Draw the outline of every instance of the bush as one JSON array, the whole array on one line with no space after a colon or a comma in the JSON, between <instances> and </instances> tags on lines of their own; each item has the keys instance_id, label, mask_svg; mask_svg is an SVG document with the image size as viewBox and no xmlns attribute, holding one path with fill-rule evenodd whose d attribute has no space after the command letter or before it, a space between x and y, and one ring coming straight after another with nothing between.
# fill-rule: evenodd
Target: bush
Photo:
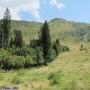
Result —
<instances>
[{"instance_id":1,"label":"bush","mask_svg":"<svg viewBox=\"0 0 90 90\"><path fill-rule=\"evenodd\" d=\"M33 40L35 39L31 40L30 41L30 45L29 46L33 48L41 47L40 46L40 40L36 39L38 40Z\"/></svg>"},{"instance_id":2,"label":"bush","mask_svg":"<svg viewBox=\"0 0 90 90\"><path fill-rule=\"evenodd\" d=\"M69 47L65 46L61 46L61 52L71 51L69 49Z\"/></svg>"},{"instance_id":3,"label":"bush","mask_svg":"<svg viewBox=\"0 0 90 90\"><path fill-rule=\"evenodd\" d=\"M38 63L33 59L31 59L33 58L29 55L25 57L26 56L19 56L13 55L7 51L2 49L0 51L0 68L3 69L7 70L14 69L27 68L32 67L30 66L34 66ZM10 49L9 48L9 50L10 50ZM34 53L34 55L35 55L35 54Z\"/></svg>"},{"instance_id":4,"label":"bush","mask_svg":"<svg viewBox=\"0 0 90 90\"><path fill-rule=\"evenodd\" d=\"M54 43L53 44L53 49L55 50L57 57L60 52L60 47L56 42Z\"/></svg>"},{"instance_id":5,"label":"bush","mask_svg":"<svg viewBox=\"0 0 90 90\"><path fill-rule=\"evenodd\" d=\"M30 54L30 52L29 48L25 47L23 48L17 48L15 54L15 55L20 56L28 56L26 55Z\"/></svg>"},{"instance_id":6,"label":"bush","mask_svg":"<svg viewBox=\"0 0 90 90\"><path fill-rule=\"evenodd\" d=\"M27 68L37 65L37 62L34 60L33 60L31 56L26 56L25 59L25 63L24 67Z\"/></svg>"},{"instance_id":7,"label":"bush","mask_svg":"<svg viewBox=\"0 0 90 90\"><path fill-rule=\"evenodd\" d=\"M56 53L54 49L52 48L50 48L50 51L48 56L48 60L49 62L53 61L56 57Z\"/></svg>"},{"instance_id":8,"label":"bush","mask_svg":"<svg viewBox=\"0 0 90 90\"><path fill-rule=\"evenodd\" d=\"M64 74L61 70L57 72L52 72L48 75L48 79L50 83L50 85L54 85L59 84L60 86L61 79L63 75L64 77Z\"/></svg>"},{"instance_id":9,"label":"bush","mask_svg":"<svg viewBox=\"0 0 90 90\"><path fill-rule=\"evenodd\" d=\"M10 56L10 58L9 58L11 62L10 61L11 67L11 69L17 69L24 68L25 61L25 57L23 56Z\"/></svg>"},{"instance_id":10,"label":"bush","mask_svg":"<svg viewBox=\"0 0 90 90\"><path fill-rule=\"evenodd\" d=\"M12 55L15 55L16 51L16 48L14 47L13 48L9 48L5 49Z\"/></svg>"},{"instance_id":11,"label":"bush","mask_svg":"<svg viewBox=\"0 0 90 90\"><path fill-rule=\"evenodd\" d=\"M59 84L59 82L56 74L54 73L50 73L48 77L49 82L50 80L50 84L51 86L54 85Z\"/></svg>"},{"instance_id":12,"label":"bush","mask_svg":"<svg viewBox=\"0 0 90 90\"><path fill-rule=\"evenodd\" d=\"M54 41L52 46L55 51L57 57L59 54L60 53L64 52L69 51L69 47L61 45L60 44L59 39L56 39L56 41Z\"/></svg>"},{"instance_id":13,"label":"bush","mask_svg":"<svg viewBox=\"0 0 90 90\"><path fill-rule=\"evenodd\" d=\"M36 52L37 54L36 59L37 65L42 65L44 62L43 53L41 48L39 47L37 47Z\"/></svg>"},{"instance_id":14,"label":"bush","mask_svg":"<svg viewBox=\"0 0 90 90\"><path fill-rule=\"evenodd\" d=\"M10 69L10 62L9 58L10 54L9 52L3 49L1 49L0 52L0 68L2 69L6 69L4 70Z\"/></svg>"},{"instance_id":15,"label":"bush","mask_svg":"<svg viewBox=\"0 0 90 90\"><path fill-rule=\"evenodd\" d=\"M84 48L83 44L81 44L80 49L81 52Z\"/></svg>"}]
</instances>

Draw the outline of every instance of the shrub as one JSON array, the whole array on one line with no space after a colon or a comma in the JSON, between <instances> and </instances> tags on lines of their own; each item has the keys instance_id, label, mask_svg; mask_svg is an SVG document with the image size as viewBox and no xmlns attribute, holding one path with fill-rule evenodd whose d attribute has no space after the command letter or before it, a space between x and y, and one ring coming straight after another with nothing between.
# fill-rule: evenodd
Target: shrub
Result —
<instances>
[{"instance_id":1,"label":"shrub","mask_svg":"<svg viewBox=\"0 0 90 90\"><path fill-rule=\"evenodd\" d=\"M33 60L31 56L26 56L25 59L25 63L24 67L27 68L32 67L30 66L35 66L37 64L35 60Z\"/></svg>"},{"instance_id":2,"label":"shrub","mask_svg":"<svg viewBox=\"0 0 90 90\"><path fill-rule=\"evenodd\" d=\"M12 48L7 48L6 50L12 55L14 55L16 52L16 48L14 47Z\"/></svg>"},{"instance_id":3,"label":"shrub","mask_svg":"<svg viewBox=\"0 0 90 90\"><path fill-rule=\"evenodd\" d=\"M61 50L62 52L71 51L68 49L70 48L66 46L62 46Z\"/></svg>"},{"instance_id":4,"label":"shrub","mask_svg":"<svg viewBox=\"0 0 90 90\"><path fill-rule=\"evenodd\" d=\"M1 49L0 52L0 68L2 69L6 69L4 70L10 69L10 62L9 58L10 54L9 52L3 49Z\"/></svg>"},{"instance_id":5,"label":"shrub","mask_svg":"<svg viewBox=\"0 0 90 90\"><path fill-rule=\"evenodd\" d=\"M17 48L15 54L18 56L27 56L29 52L28 48Z\"/></svg>"},{"instance_id":6,"label":"shrub","mask_svg":"<svg viewBox=\"0 0 90 90\"><path fill-rule=\"evenodd\" d=\"M53 44L53 49L55 50L57 57L60 51L60 47L56 42L54 43Z\"/></svg>"},{"instance_id":7,"label":"shrub","mask_svg":"<svg viewBox=\"0 0 90 90\"><path fill-rule=\"evenodd\" d=\"M48 79L50 83L50 85L55 85L59 84L60 86L61 79L64 74L61 70L57 72L54 72L53 74L53 72L48 75Z\"/></svg>"},{"instance_id":8,"label":"shrub","mask_svg":"<svg viewBox=\"0 0 90 90\"><path fill-rule=\"evenodd\" d=\"M56 57L56 53L54 49L52 48L49 49L48 58L47 56L48 62L49 62L53 61Z\"/></svg>"},{"instance_id":9,"label":"shrub","mask_svg":"<svg viewBox=\"0 0 90 90\"><path fill-rule=\"evenodd\" d=\"M55 73L50 73L48 77L49 82L50 80L50 85L54 85L59 84L58 78L57 77Z\"/></svg>"},{"instance_id":10,"label":"shrub","mask_svg":"<svg viewBox=\"0 0 90 90\"><path fill-rule=\"evenodd\" d=\"M37 47L36 52L37 54L36 59L37 65L40 65L44 63L43 53L41 48L39 47Z\"/></svg>"},{"instance_id":11,"label":"shrub","mask_svg":"<svg viewBox=\"0 0 90 90\"><path fill-rule=\"evenodd\" d=\"M35 39L31 40L30 41L30 45L29 46L33 48L36 48L40 46L40 40L36 39L38 40L33 40Z\"/></svg>"},{"instance_id":12,"label":"shrub","mask_svg":"<svg viewBox=\"0 0 90 90\"><path fill-rule=\"evenodd\" d=\"M10 58L11 69L17 69L24 68L25 61L25 57L23 56L10 56L9 60Z\"/></svg>"},{"instance_id":13,"label":"shrub","mask_svg":"<svg viewBox=\"0 0 90 90\"><path fill-rule=\"evenodd\" d=\"M83 44L81 44L80 49L81 52L84 48Z\"/></svg>"}]
</instances>

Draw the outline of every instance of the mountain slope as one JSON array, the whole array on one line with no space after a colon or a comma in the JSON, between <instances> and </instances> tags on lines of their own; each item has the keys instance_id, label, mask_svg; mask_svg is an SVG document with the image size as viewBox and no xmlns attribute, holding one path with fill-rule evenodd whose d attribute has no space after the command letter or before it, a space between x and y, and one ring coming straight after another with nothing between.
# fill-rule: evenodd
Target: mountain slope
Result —
<instances>
[{"instance_id":1,"label":"mountain slope","mask_svg":"<svg viewBox=\"0 0 90 90\"><path fill-rule=\"evenodd\" d=\"M61 40L68 41L68 42L71 41L79 41L79 39L83 39L83 42L86 37L88 36L87 35L90 31L90 24L83 23L79 23L63 20L65 19L55 19L51 21L49 25L50 25L50 27L51 31L55 38L56 37L57 37L61 39ZM84 39L83 37L85 37Z\"/></svg>"},{"instance_id":2,"label":"mountain slope","mask_svg":"<svg viewBox=\"0 0 90 90\"><path fill-rule=\"evenodd\" d=\"M70 21L64 20L65 19L56 18L52 20L49 22L49 23L51 34L51 36L55 38L59 38L61 40L66 42L66 41L70 42L68 41L73 42L84 41L88 41L87 38L89 35L88 35L90 32L90 24L84 23L78 23ZM12 24L12 29L15 30L13 29L18 29L22 31L24 36L24 40L28 42L30 39L36 38L36 35L37 37L39 31L42 24L43 23L34 22L20 21L13 21Z\"/></svg>"}]
</instances>

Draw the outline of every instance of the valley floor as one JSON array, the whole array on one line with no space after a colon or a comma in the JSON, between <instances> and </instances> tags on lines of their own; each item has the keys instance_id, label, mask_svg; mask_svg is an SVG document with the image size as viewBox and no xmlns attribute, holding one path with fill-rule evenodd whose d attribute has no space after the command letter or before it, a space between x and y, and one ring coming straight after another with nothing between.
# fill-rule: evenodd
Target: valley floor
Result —
<instances>
[{"instance_id":1,"label":"valley floor","mask_svg":"<svg viewBox=\"0 0 90 90\"><path fill-rule=\"evenodd\" d=\"M10 87L15 86L19 87L19 90L90 90L90 44L89 43L84 45L84 47L88 49L86 49L82 51L80 51L80 44L70 45L70 52L63 53L58 56L54 61L47 66L43 66L38 68L27 69L15 71L3 72L5 71L0 71L0 86L5 86ZM56 74L57 77L55 77L58 81L59 83L51 85L51 81L48 78L51 73Z\"/></svg>"}]
</instances>

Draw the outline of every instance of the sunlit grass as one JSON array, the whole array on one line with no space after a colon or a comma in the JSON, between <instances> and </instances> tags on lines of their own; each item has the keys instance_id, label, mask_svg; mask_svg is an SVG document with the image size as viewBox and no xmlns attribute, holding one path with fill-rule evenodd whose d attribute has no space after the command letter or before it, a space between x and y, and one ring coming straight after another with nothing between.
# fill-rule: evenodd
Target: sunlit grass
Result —
<instances>
[{"instance_id":1,"label":"sunlit grass","mask_svg":"<svg viewBox=\"0 0 90 90\"><path fill-rule=\"evenodd\" d=\"M70 52L63 53L58 56L54 61L47 66L43 66L38 68L24 69L22 70L5 72L6 71L0 71L0 86L18 86L20 90L90 90L90 59L90 44L83 45L89 49L86 51L80 51L80 44L74 44L76 45L70 44ZM57 75L54 78L60 83L53 82L56 84L54 85L50 85L50 80L48 78L50 74L51 73L53 73ZM74 89L71 89L72 88Z\"/></svg>"}]
</instances>

